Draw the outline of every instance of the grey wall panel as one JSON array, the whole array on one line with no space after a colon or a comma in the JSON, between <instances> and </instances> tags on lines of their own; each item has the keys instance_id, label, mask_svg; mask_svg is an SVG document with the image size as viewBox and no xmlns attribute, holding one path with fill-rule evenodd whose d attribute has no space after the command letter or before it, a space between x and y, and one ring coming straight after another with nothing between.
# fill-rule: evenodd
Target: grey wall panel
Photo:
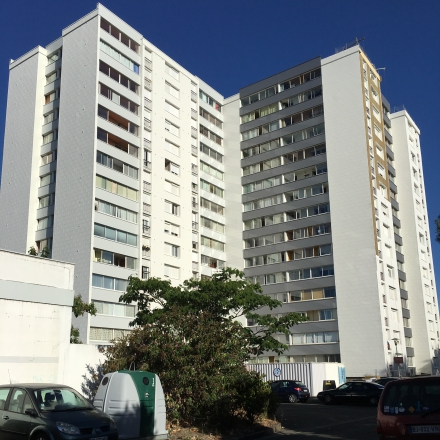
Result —
<instances>
[{"instance_id":1,"label":"grey wall panel","mask_svg":"<svg viewBox=\"0 0 440 440\"><path fill-rule=\"evenodd\" d=\"M290 346L289 349L284 352L283 355L291 355L295 356L296 355L333 354L340 354L340 347L339 343L328 343L326 344L320 344L300 345Z\"/></svg>"},{"instance_id":2,"label":"grey wall panel","mask_svg":"<svg viewBox=\"0 0 440 440\"><path fill-rule=\"evenodd\" d=\"M93 216L93 205L95 181L94 171L95 157L96 129L95 121L96 115L98 28L98 18L95 17L70 33L63 38L63 72L61 80L61 93L58 147L58 173L55 210L53 253L54 258L75 263L75 277L74 290L88 302L90 298L90 277ZM87 314L74 321L73 325L79 328L82 341L87 342L87 324L88 318Z\"/></svg>"},{"instance_id":3,"label":"grey wall panel","mask_svg":"<svg viewBox=\"0 0 440 440\"><path fill-rule=\"evenodd\" d=\"M306 280L301 280L283 283L268 285L263 287L265 293L271 294L275 293L293 291L303 290L304 289L319 288L335 286L335 276L328 276L330 277L325 277Z\"/></svg>"},{"instance_id":4,"label":"grey wall panel","mask_svg":"<svg viewBox=\"0 0 440 440\"><path fill-rule=\"evenodd\" d=\"M27 251L28 223L32 171L32 160L34 148L34 138L36 107L41 111L44 95L37 96L39 78L38 73L39 54L38 52L10 70L6 119L6 127L4 140L3 163L0 199L0 248L23 253Z\"/></svg>"},{"instance_id":5,"label":"grey wall panel","mask_svg":"<svg viewBox=\"0 0 440 440\"><path fill-rule=\"evenodd\" d=\"M270 86L289 79L294 77L300 74L319 67L321 66L321 57L317 57L312 59L293 67L262 80L247 86L239 90L240 97L244 97L264 89Z\"/></svg>"}]
</instances>

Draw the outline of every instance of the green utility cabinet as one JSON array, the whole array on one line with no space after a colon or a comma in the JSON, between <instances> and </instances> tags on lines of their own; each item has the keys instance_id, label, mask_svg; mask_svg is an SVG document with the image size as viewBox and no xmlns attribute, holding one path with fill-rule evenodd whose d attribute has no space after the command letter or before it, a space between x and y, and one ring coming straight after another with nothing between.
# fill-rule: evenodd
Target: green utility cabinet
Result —
<instances>
[{"instance_id":1,"label":"green utility cabinet","mask_svg":"<svg viewBox=\"0 0 440 440\"><path fill-rule=\"evenodd\" d=\"M166 411L164 393L158 376L152 372L122 370L117 372L106 374L102 380L94 400L94 406L103 411L114 419L119 431L119 439L124 440L132 439L141 440L159 440L168 438L166 427Z\"/></svg>"}]
</instances>

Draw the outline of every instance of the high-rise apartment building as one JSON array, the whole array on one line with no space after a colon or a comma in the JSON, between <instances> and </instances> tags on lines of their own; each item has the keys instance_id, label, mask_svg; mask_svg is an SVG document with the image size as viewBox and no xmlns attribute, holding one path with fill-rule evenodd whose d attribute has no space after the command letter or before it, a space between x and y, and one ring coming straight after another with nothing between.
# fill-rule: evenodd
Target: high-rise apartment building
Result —
<instances>
[{"instance_id":1,"label":"high-rise apartment building","mask_svg":"<svg viewBox=\"0 0 440 440\"><path fill-rule=\"evenodd\" d=\"M278 314L294 311L306 315L309 321L292 328L291 335L278 337L290 347L282 356L264 356L258 361L312 362L343 361L350 376L412 370L427 373L438 367L439 329L435 287L424 193L418 128L405 110L390 115L390 103L381 95L380 76L359 46L355 45L325 59L316 58L240 90L241 132L245 274L265 287L264 292L285 303Z\"/></svg>"},{"instance_id":2,"label":"high-rise apartment building","mask_svg":"<svg viewBox=\"0 0 440 440\"><path fill-rule=\"evenodd\" d=\"M0 247L25 253L33 245L40 251L47 244L54 258L75 263L75 290L87 301L93 300L99 312L95 317L85 316L76 321L84 342L104 343L128 331L136 306L118 304L119 297L125 289L130 274L145 279L152 275L179 283L193 276L207 276L226 265L242 265L241 247L232 245L226 254L227 241L240 242L242 231L228 232L224 223L229 191L232 200L231 211L240 207L239 195L232 196L232 191L240 191L239 181L240 165L236 160L235 189L225 176L225 157L223 98L220 94L172 60L102 5L63 31L62 37L45 47L37 47L11 63L0 208ZM239 155L238 142L234 154Z\"/></svg>"},{"instance_id":3,"label":"high-rise apartment building","mask_svg":"<svg viewBox=\"0 0 440 440\"><path fill-rule=\"evenodd\" d=\"M75 263L75 291L97 306L98 314L77 319L83 342L102 344L127 332L136 308L117 302L130 276L168 278L175 284L193 276L209 276L226 265L245 269L246 277L261 283L264 292L284 303L275 313L300 312L309 320L293 328L288 336L278 335L290 348L281 357L269 352L255 362L344 362L351 377L415 368L418 373L438 368L439 324L420 151L419 130L405 110L390 114L390 103L381 95L381 77L358 44L327 58L316 58L241 89L239 94L226 98L171 59L114 14L98 3L98 8L62 31L62 37L45 47L38 47L11 63L0 203L0 248L24 253L33 245L39 250L48 245L54 258Z\"/></svg>"}]
</instances>

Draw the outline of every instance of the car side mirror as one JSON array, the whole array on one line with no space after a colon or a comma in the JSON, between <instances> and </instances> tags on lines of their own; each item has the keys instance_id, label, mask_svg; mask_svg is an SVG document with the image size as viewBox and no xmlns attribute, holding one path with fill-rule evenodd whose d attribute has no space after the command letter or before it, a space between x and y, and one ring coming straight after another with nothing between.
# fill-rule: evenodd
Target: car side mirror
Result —
<instances>
[{"instance_id":1,"label":"car side mirror","mask_svg":"<svg viewBox=\"0 0 440 440\"><path fill-rule=\"evenodd\" d=\"M38 415L37 411L36 410L32 408L29 408L25 410L25 414L30 415L32 417L37 417Z\"/></svg>"}]
</instances>

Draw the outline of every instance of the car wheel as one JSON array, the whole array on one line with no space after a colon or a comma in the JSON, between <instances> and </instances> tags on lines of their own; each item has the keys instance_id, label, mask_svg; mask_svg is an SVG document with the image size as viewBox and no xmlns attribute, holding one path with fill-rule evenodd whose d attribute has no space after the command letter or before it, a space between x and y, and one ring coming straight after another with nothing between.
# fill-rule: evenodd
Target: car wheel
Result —
<instances>
[{"instance_id":1,"label":"car wheel","mask_svg":"<svg viewBox=\"0 0 440 440\"><path fill-rule=\"evenodd\" d=\"M298 397L294 394L290 394L288 397L289 402L292 403L296 403L298 401Z\"/></svg>"},{"instance_id":2,"label":"car wheel","mask_svg":"<svg viewBox=\"0 0 440 440\"><path fill-rule=\"evenodd\" d=\"M368 399L368 403L372 406L377 406L378 404L378 398L373 396Z\"/></svg>"},{"instance_id":3,"label":"car wheel","mask_svg":"<svg viewBox=\"0 0 440 440\"><path fill-rule=\"evenodd\" d=\"M324 398L324 402L329 405L332 404L333 404L333 397L330 395L325 395Z\"/></svg>"},{"instance_id":4,"label":"car wheel","mask_svg":"<svg viewBox=\"0 0 440 440\"><path fill-rule=\"evenodd\" d=\"M32 437L32 440L49 440L49 437L44 433L40 432L36 434Z\"/></svg>"}]
</instances>

